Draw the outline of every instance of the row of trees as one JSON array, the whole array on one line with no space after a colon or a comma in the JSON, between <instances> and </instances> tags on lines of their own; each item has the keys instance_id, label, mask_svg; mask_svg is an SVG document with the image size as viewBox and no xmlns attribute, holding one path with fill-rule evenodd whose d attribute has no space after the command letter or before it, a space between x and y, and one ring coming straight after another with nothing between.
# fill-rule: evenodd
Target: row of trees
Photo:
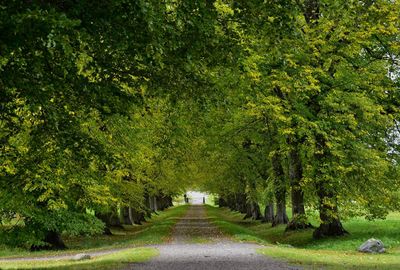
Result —
<instances>
[{"instance_id":1,"label":"row of trees","mask_svg":"<svg viewBox=\"0 0 400 270\"><path fill-rule=\"evenodd\" d=\"M214 13L212 3L205 4L201 1L180 4L175 1L76 1L72 0L48 1L33 1L13 0L0 3L0 145L0 218L2 223L1 238L3 243L34 248L49 247L63 247L60 234L93 234L111 231L106 227L123 223L139 223L152 212L170 206L174 195L182 193L188 185L181 162L182 141L185 135L180 126L180 95L189 95L202 80L194 75L195 62L209 38L205 33L213 28L209 25Z\"/></svg>"},{"instance_id":2,"label":"row of trees","mask_svg":"<svg viewBox=\"0 0 400 270\"><path fill-rule=\"evenodd\" d=\"M219 194L219 204L244 213L248 217L278 224L287 224L287 231L309 227L306 210L319 212L320 225L314 232L314 237L337 236L347 233L341 223L341 217L364 216L370 219L384 218L389 211L399 209L398 141L399 97L399 3L394 1L328 1L306 0L302 1L266 1L262 4L255 1L236 1L226 2L229 19L239 27L232 31L241 42L240 63L236 68L229 71L227 87L227 101L209 112L211 120L220 117L220 121L214 124L212 139L214 147L205 150L211 157L217 181L213 179L204 183L205 188ZM289 221L286 211L290 201L292 216ZM264 214L260 212L259 204L265 206Z\"/></svg>"},{"instance_id":3,"label":"row of trees","mask_svg":"<svg viewBox=\"0 0 400 270\"><path fill-rule=\"evenodd\" d=\"M305 214L306 207L318 209L322 223L315 236L343 234L339 216L360 215L376 218L397 207L394 190L398 187L396 125L398 117L399 5L396 1L357 1L303 0L263 1L254 0L178 1L137 0L79 1L12 0L0 4L0 206L3 242L28 247L61 246L59 234L92 234L104 232L105 227L118 224L121 215L126 223L140 223L151 211L171 205L171 197L194 184L221 195L221 204L247 213L254 218L260 218L259 202L266 206L264 218L277 224L287 222L286 200L290 197L294 217L289 227L294 229L309 226Z\"/></svg>"}]
</instances>

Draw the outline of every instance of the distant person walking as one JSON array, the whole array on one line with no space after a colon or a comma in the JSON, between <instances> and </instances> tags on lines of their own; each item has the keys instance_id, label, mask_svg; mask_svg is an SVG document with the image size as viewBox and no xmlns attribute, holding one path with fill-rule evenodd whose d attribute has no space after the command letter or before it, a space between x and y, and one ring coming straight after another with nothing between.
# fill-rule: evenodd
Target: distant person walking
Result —
<instances>
[{"instance_id":1,"label":"distant person walking","mask_svg":"<svg viewBox=\"0 0 400 270\"><path fill-rule=\"evenodd\" d=\"M184 201L186 204L190 201L189 200L186 194L184 194Z\"/></svg>"}]
</instances>

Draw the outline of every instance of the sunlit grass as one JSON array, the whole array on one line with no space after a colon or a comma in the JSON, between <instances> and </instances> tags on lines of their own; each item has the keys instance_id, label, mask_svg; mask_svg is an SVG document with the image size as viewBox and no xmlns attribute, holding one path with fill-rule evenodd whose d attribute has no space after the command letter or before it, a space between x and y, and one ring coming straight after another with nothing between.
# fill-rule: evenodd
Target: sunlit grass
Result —
<instances>
[{"instance_id":1,"label":"sunlit grass","mask_svg":"<svg viewBox=\"0 0 400 270\"><path fill-rule=\"evenodd\" d=\"M285 232L285 225L274 227L269 224L263 224L259 221L243 220L243 214L223 209L207 206L207 214L213 219L213 223L217 225L222 231L231 236L234 240L254 242L270 246L260 251L261 253L272 257L283 258L295 263L305 264L314 267L323 265L336 269L347 269L352 267L356 268L358 267L372 269L400 269L400 213L392 213L384 220L368 221L361 218L356 218L344 222L344 227L348 230L350 234L343 237L334 237L318 240L312 238L313 229L304 230L293 232ZM383 241L388 252L385 254L374 255L362 254L356 251L359 246L369 238L377 238ZM314 220L314 225L317 225Z\"/></svg>"},{"instance_id":2,"label":"sunlit grass","mask_svg":"<svg viewBox=\"0 0 400 270\"><path fill-rule=\"evenodd\" d=\"M142 262L150 259L153 257L158 255L158 250L154 248L134 248L130 249L121 251L111 254L95 257L89 260L81 261L74 261L66 259L61 260L41 261L8 262L0 262L0 269L64 269L68 270L75 269L117 269L122 267L127 264L132 263Z\"/></svg>"},{"instance_id":3,"label":"sunlit grass","mask_svg":"<svg viewBox=\"0 0 400 270\"><path fill-rule=\"evenodd\" d=\"M259 253L267 256L281 259L285 259L291 263L303 265L307 268L318 269L394 269L400 269L400 252L393 251L385 254L362 254L355 251L348 251L344 252L336 250L323 250L305 249L281 247L274 246L272 247L263 248L256 251Z\"/></svg>"}]
</instances>

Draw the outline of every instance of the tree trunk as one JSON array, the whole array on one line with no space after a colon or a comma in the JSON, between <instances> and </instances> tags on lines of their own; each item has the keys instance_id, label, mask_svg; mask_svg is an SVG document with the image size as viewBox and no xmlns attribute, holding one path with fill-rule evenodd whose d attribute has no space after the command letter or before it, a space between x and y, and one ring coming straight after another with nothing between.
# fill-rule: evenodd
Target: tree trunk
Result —
<instances>
[{"instance_id":1,"label":"tree trunk","mask_svg":"<svg viewBox=\"0 0 400 270\"><path fill-rule=\"evenodd\" d=\"M158 206L159 210L162 211L171 206L172 206L172 198L171 196L163 195L159 195L161 196L157 196Z\"/></svg>"},{"instance_id":2,"label":"tree trunk","mask_svg":"<svg viewBox=\"0 0 400 270\"><path fill-rule=\"evenodd\" d=\"M281 156L278 149L274 156L272 161L272 165L274 173L275 195L277 210L272 226L275 226L281 224L288 224L288 219L286 211L286 185L284 173L283 168L281 162Z\"/></svg>"},{"instance_id":3,"label":"tree trunk","mask_svg":"<svg viewBox=\"0 0 400 270\"><path fill-rule=\"evenodd\" d=\"M232 210L237 211L241 213L246 214L247 212L247 203L246 194L242 193L237 193L239 194L235 194L232 199L234 205Z\"/></svg>"},{"instance_id":4,"label":"tree trunk","mask_svg":"<svg viewBox=\"0 0 400 270\"><path fill-rule=\"evenodd\" d=\"M244 215L243 219L247 219L252 217L252 212L251 205L250 203L246 203L246 207L245 216Z\"/></svg>"},{"instance_id":5,"label":"tree trunk","mask_svg":"<svg viewBox=\"0 0 400 270\"><path fill-rule=\"evenodd\" d=\"M156 211L158 210L157 207L157 200L155 196L149 196L149 203L151 212L157 215L158 215Z\"/></svg>"},{"instance_id":6,"label":"tree trunk","mask_svg":"<svg viewBox=\"0 0 400 270\"><path fill-rule=\"evenodd\" d=\"M289 154L289 173L291 188L292 210L293 216L298 215L305 215L304 198L303 192L302 188L300 184L303 176L301 160L300 159L298 151L296 146L296 148L291 150Z\"/></svg>"},{"instance_id":7,"label":"tree trunk","mask_svg":"<svg viewBox=\"0 0 400 270\"><path fill-rule=\"evenodd\" d=\"M262 220L262 222L268 223L272 223L274 219L274 204L272 203L268 203L265 207L264 212L264 216Z\"/></svg>"},{"instance_id":8,"label":"tree trunk","mask_svg":"<svg viewBox=\"0 0 400 270\"><path fill-rule=\"evenodd\" d=\"M170 196L167 196L168 202L168 207L172 207L173 205L173 200L172 196L168 195Z\"/></svg>"},{"instance_id":9,"label":"tree trunk","mask_svg":"<svg viewBox=\"0 0 400 270\"><path fill-rule=\"evenodd\" d=\"M251 207L252 219L255 220L261 220L262 218L262 217L261 213L260 208L257 202L253 202L251 203Z\"/></svg>"},{"instance_id":10,"label":"tree trunk","mask_svg":"<svg viewBox=\"0 0 400 270\"><path fill-rule=\"evenodd\" d=\"M153 198L153 202L154 212L157 212L158 210L158 205L157 198L155 195Z\"/></svg>"},{"instance_id":11,"label":"tree trunk","mask_svg":"<svg viewBox=\"0 0 400 270\"><path fill-rule=\"evenodd\" d=\"M246 214L243 219L251 218L253 220L258 220L262 219L262 217L258 203L254 202L250 202L252 203L247 203L246 208L247 206Z\"/></svg>"},{"instance_id":12,"label":"tree trunk","mask_svg":"<svg viewBox=\"0 0 400 270\"><path fill-rule=\"evenodd\" d=\"M154 200L152 196L149 196L148 199L149 203L148 201L149 207L151 210L152 211L154 211Z\"/></svg>"},{"instance_id":13,"label":"tree trunk","mask_svg":"<svg viewBox=\"0 0 400 270\"><path fill-rule=\"evenodd\" d=\"M227 205L227 204L224 198L220 197L218 199L218 206L221 207L226 207Z\"/></svg>"},{"instance_id":14,"label":"tree trunk","mask_svg":"<svg viewBox=\"0 0 400 270\"><path fill-rule=\"evenodd\" d=\"M246 189L248 190L246 198L247 200L247 215L254 220L260 220L262 217L260 209L257 200L256 202L257 194L257 190L256 181L254 180L248 180L248 185Z\"/></svg>"},{"instance_id":15,"label":"tree trunk","mask_svg":"<svg viewBox=\"0 0 400 270\"><path fill-rule=\"evenodd\" d=\"M226 199L226 205L229 209L234 210L235 210L236 201L232 199L234 198L232 196L231 194L227 196Z\"/></svg>"},{"instance_id":16,"label":"tree trunk","mask_svg":"<svg viewBox=\"0 0 400 270\"><path fill-rule=\"evenodd\" d=\"M133 222L131 218L131 208L129 207L123 207L121 210L121 215L122 223L126 225L133 225Z\"/></svg>"},{"instance_id":17,"label":"tree trunk","mask_svg":"<svg viewBox=\"0 0 400 270\"><path fill-rule=\"evenodd\" d=\"M319 201L319 210L321 225L313 232L313 237L317 239L330 236L342 236L348 233L343 227L340 221L335 188L324 176L327 173L324 171L320 171L318 168L315 177L318 181L315 185L316 190ZM321 135L316 136L316 143L318 147L316 152L315 159L319 161L323 165L328 164L332 158L331 154L326 146L326 142L325 138Z\"/></svg>"},{"instance_id":18,"label":"tree trunk","mask_svg":"<svg viewBox=\"0 0 400 270\"><path fill-rule=\"evenodd\" d=\"M145 213L142 211L138 211L132 208L128 208L130 209L130 217L131 221L135 224L142 225L142 221L143 223L145 220Z\"/></svg>"},{"instance_id":19,"label":"tree trunk","mask_svg":"<svg viewBox=\"0 0 400 270\"><path fill-rule=\"evenodd\" d=\"M239 212L246 214L248 212L248 208L247 197L245 193L240 193L238 197L239 199Z\"/></svg>"},{"instance_id":20,"label":"tree trunk","mask_svg":"<svg viewBox=\"0 0 400 270\"><path fill-rule=\"evenodd\" d=\"M173 206L173 200L172 196L168 195L164 197L166 198L165 199L166 203L165 208L168 208Z\"/></svg>"},{"instance_id":21,"label":"tree trunk","mask_svg":"<svg viewBox=\"0 0 400 270\"><path fill-rule=\"evenodd\" d=\"M340 220L337 205L336 199L332 190L330 192L325 183L321 182L317 186L317 192L319 199L319 206L320 218L321 222L320 226L314 231L313 236L316 240L324 237L335 236L343 236L349 233L344 229Z\"/></svg>"},{"instance_id":22,"label":"tree trunk","mask_svg":"<svg viewBox=\"0 0 400 270\"><path fill-rule=\"evenodd\" d=\"M105 235L112 235L111 228L112 227L122 227L120 219L117 213L116 212L100 213L97 212L96 211L95 216L103 222L105 223L105 227L103 233Z\"/></svg>"},{"instance_id":23,"label":"tree trunk","mask_svg":"<svg viewBox=\"0 0 400 270\"><path fill-rule=\"evenodd\" d=\"M292 214L292 218L286 227L285 231L293 230L304 229L312 227L312 226L308 221L307 217L305 213L304 200L304 196L302 188L300 184L303 176L302 166L297 146L295 143L289 141L293 148L291 150L289 154L289 175L291 187Z\"/></svg>"},{"instance_id":24,"label":"tree trunk","mask_svg":"<svg viewBox=\"0 0 400 270\"><path fill-rule=\"evenodd\" d=\"M164 197L159 195L157 197L156 195L157 201L157 206L159 211L163 211L164 209Z\"/></svg>"},{"instance_id":25,"label":"tree trunk","mask_svg":"<svg viewBox=\"0 0 400 270\"><path fill-rule=\"evenodd\" d=\"M145 214L147 218L151 218L152 210L151 205L151 201L150 196L146 194L145 197L144 201L145 203L146 208L145 209L145 213L147 214Z\"/></svg>"},{"instance_id":26,"label":"tree trunk","mask_svg":"<svg viewBox=\"0 0 400 270\"><path fill-rule=\"evenodd\" d=\"M277 202L277 211L273 221L272 226L276 226L280 224L286 224L288 223L288 219L286 211L286 202L285 200L281 200L278 204Z\"/></svg>"},{"instance_id":27,"label":"tree trunk","mask_svg":"<svg viewBox=\"0 0 400 270\"><path fill-rule=\"evenodd\" d=\"M142 225L142 222L145 221L144 214L143 212L140 212L135 209L134 209L131 207L129 207L129 219L132 224L135 224Z\"/></svg>"}]
</instances>

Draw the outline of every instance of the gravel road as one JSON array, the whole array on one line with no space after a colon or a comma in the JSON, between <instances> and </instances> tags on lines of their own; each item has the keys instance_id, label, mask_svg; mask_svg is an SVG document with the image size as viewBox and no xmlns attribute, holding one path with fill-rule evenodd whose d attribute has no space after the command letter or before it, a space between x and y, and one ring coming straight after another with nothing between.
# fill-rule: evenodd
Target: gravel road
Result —
<instances>
[{"instance_id":1,"label":"gravel road","mask_svg":"<svg viewBox=\"0 0 400 270\"><path fill-rule=\"evenodd\" d=\"M173 230L171 241L167 244L148 246L157 248L161 254L148 262L130 264L124 269L129 270L154 270L158 269L167 270L249 270L302 269L298 267L291 266L284 262L272 259L256 253L256 248L262 248L263 246L255 244L239 243L231 241L222 234L209 220L206 215L204 206L200 205L192 205L185 216L178 221ZM60 255L37 257L11 258L0 259L0 261L7 261L56 260L71 259L75 254ZM119 248L110 250L86 252L92 256L97 256L114 253L129 248Z\"/></svg>"},{"instance_id":2,"label":"gravel road","mask_svg":"<svg viewBox=\"0 0 400 270\"><path fill-rule=\"evenodd\" d=\"M224 269L229 270L246 270L293 269L302 269L298 267L288 265L287 263L272 259L256 253L256 249L264 246L254 244L240 243L229 241L216 227L211 224L206 216L204 206L200 205L192 205L185 216L178 221L173 232L171 242L167 244L154 246L161 252L159 256L147 262L131 264L125 269L140 270L152 270L156 269L169 270L220 270ZM193 239L199 239L207 240L206 243L193 243Z\"/></svg>"}]
</instances>

